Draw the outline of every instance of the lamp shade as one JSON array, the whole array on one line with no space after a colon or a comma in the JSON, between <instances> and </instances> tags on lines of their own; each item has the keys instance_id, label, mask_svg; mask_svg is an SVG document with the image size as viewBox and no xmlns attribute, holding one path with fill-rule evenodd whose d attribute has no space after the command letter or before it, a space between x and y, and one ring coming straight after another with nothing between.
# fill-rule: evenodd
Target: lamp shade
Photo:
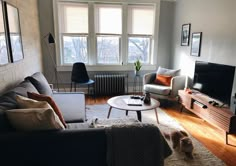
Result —
<instances>
[{"instance_id":1,"label":"lamp shade","mask_svg":"<svg viewBox=\"0 0 236 166\"><path fill-rule=\"evenodd\" d=\"M49 33L48 38L48 43L55 43L54 37L53 37L51 33Z\"/></svg>"}]
</instances>

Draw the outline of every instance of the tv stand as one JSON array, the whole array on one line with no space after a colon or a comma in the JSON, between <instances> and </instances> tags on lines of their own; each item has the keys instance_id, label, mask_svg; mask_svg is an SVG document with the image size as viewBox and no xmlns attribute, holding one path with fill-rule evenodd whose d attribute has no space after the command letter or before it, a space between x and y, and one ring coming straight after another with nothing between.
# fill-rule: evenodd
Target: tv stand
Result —
<instances>
[{"instance_id":1,"label":"tv stand","mask_svg":"<svg viewBox=\"0 0 236 166\"><path fill-rule=\"evenodd\" d=\"M191 92L187 92L184 90L180 90L178 91L179 99L181 100L179 100L182 105L181 111L185 108L195 114L209 123L225 131L226 135L225 140L226 138L226 144L228 144L228 135L231 134L235 134L236 132L236 114L235 116L233 112L231 112L229 107L227 107L213 106L212 102L211 104L208 102L213 100L210 97L199 92L195 92L195 90L192 94Z\"/></svg>"}]
</instances>

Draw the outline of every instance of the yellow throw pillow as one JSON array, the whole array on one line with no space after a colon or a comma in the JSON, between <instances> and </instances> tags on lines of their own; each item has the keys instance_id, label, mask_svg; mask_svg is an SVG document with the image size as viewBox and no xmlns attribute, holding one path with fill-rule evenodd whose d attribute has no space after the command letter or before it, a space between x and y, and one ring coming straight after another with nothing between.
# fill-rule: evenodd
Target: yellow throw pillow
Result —
<instances>
[{"instance_id":1,"label":"yellow throw pillow","mask_svg":"<svg viewBox=\"0 0 236 166\"><path fill-rule=\"evenodd\" d=\"M23 131L43 130L58 129L65 129L64 125L63 125L58 117L52 109L48 108L28 108L26 109L17 109L7 110L6 113L7 116L10 122L10 123L15 129Z\"/></svg>"},{"instance_id":2,"label":"yellow throw pillow","mask_svg":"<svg viewBox=\"0 0 236 166\"><path fill-rule=\"evenodd\" d=\"M11 124L17 129L24 130L33 130L52 129L65 129L65 128L58 116L50 105L45 101L39 101L31 99L18 95L16 95L16 100L20 108L20 109L9 110L6 112Z\"/></svg>"},{"instance_id":3,"label":"yellow throw pillow","mask_svg":"<svg viewBox=\"0 0 236 166\"><path fill-rule=\"evenodd\" d=\"M25 97L18 95L16 95L16 100L19 105L19 107L24 109L27 108L49 108L53 109L52 108L46 101L39 101L35 100Z\"/></svg>"}]
</instances>

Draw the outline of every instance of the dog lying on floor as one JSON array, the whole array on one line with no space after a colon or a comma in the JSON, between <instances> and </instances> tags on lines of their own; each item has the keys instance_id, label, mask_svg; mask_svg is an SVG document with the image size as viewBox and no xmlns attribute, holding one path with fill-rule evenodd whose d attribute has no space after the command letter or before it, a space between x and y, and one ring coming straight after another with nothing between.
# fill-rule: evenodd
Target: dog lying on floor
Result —
<instances>
[{"instance_id":1,"label":"dog lying on floor","mask_svg":"<svg viewBox=\"0 0 236 166\"><path fill-rule=\"evenodd\" d=\"M192 141L188 136L188 134L184 131L180 130L182 131L175 130L169 133L165 133L165 131L163 134L166 139L171 141L173 149L178 149L176 148L180 149L180 151L184 152L186 155L186 157L193 159L193 154L192 156L193 148L194 148L193 145Z\"/></svg>"}]
</instances>

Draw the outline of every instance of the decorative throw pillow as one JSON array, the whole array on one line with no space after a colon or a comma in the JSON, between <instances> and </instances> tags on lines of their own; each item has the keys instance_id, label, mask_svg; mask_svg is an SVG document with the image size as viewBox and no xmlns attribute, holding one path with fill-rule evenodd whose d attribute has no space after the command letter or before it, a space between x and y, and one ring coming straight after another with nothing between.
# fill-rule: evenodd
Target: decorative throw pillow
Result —
<instances>
[{"instance_id":1,"label":"decorative throw pillow","mask_svg":"<svg viewBox=\"0 0 236 166\"><path fill-rule=\"evenodd\" d=\"M27 108L51 108L52 110L52 107L45 101L39 101L27 98L28 97L19 96L21 95L16 95L16 100L20 108L24 109Z\"/></svg>"},{"instance_id":2,"label":"decorative throw pillow","mask_svg":"<svg viewBox=\"0 0 236 166\"><path fill-rule=\"evenodd\" d=\"M11 91L15 92L15 93L20 95L23 96L27 97L27 93L28 91L30 92L39 93L38 91L30 81L26 80L24 81L19 84L13 89Z\"/></svg>"},{"instance_id":3,"label":"decorative throw pillow","mask_svg":"<svg viewBox=\"0 0 236 166\"><path fill-rule=\"evenodd\" d=\"M156 77L155 81L153 82L160 85L170 86L171 82L172 76L166 75L157 74Z\"/></svg>"},{"instance_id":4,"label":"decorative throw pillow","mask_svg":"<svg viewBox=\"0 0 236 166\"><path fill-rule=\"evenodd\" d=\"M38 72L36 73L31 76L25 78L25 80L28 80L33 84L40 94L44 94L50 96L52 96L52 89L50 87L48 82L42 73Z\"/></svg>"},{"instance_id":5,"label":"decorative throw pillow","mask_svg":"<svg viewBox=\"0 0 236 166\"><path fill-rule=\"evenodd\" d=\"M32 99L39 101L45 101L49 103L47 104L51 104L50 105L58 116L61 121L66 128L66 123L60 110L54 101L50 96L48 96L41 94L33 93L29 92L27 93L29 98Z\"/></svg>"},{"instance_id":6,"label":"decorative throw pillow","mask_svg":"<svg viewBox=\"0 0 236 166\"><path fill-rule=\"evenodd\" d=\"M180 69L174 70L175 69L171 69L163 68L159 66L158 71L157 69L156 75L160 74L163 75L168 75L173 77L177 75L178 75L178 74L180 71Z\"/></svg>"},{"instance_id":7,"label":"decorative throw pillow","mask_svg":"<svg viewBox=\"0 0 236 166\"><path fill-rule=\"evenodd\" d=\"M26 109L17 109L7 110L6 113L11 125L16 129L19 130L27 131L38 130L60 129L64 129L64 127L60 120L53 110L50 108L28 108Z\"/></svg>"}]
</instances>

